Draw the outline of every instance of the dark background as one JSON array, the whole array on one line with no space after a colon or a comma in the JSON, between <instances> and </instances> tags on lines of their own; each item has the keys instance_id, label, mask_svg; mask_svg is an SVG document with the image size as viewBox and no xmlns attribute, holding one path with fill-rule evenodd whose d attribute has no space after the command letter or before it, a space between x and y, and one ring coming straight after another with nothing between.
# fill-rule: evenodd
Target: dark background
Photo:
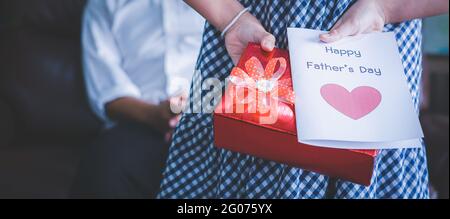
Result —
<instances>
[{"instance_id":1,"label":"dark background","mask_svg":"<svg viewBox=\"0 0 450 219\"><path fill-rule=\"evenodd\" d=\"M0 198L65 198L75 173L80 154L86 144L99 130L100 124L91 112L86 99L81 67L80 34L81 16L85 1L81 0L0 0L0 134Z\"/></svg>"},{"instance_id":2,"label":"dark background","mask_svg":"<svg viewBox=\"0 0 450 219\"><path fill-rule=\"evenodd\" d=\"M0 198L66 198L82 151L87 144L100 130L100 123L91 112L86 98L81 67L80 34L81 18L85 0L0 0ZM447 54L429 55L425 57L424 88L424 97L423 112L421 118L427 141L430 175L433 187L433 197L448 198L449 179L449 129L449 103L448 52Z\"/></svg>"}]
</instances>

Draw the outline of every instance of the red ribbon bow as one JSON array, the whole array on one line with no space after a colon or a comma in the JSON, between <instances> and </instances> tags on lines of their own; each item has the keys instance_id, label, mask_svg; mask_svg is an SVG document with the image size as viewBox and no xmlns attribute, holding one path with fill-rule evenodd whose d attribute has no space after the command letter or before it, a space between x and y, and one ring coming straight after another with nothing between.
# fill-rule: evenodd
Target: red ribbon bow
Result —
<instances>
[{"instance_id":1,"label":"red ribbon bow","mask_svg":"<svg viewBox=\"0 0 450 219\"><path fill-rule=\"evenodd\" d=\"M285 58L274 58L269 61L265 69L259 59L255 57L251 57L245 64L246 71L238 67L233 69L229 78L232 83L236 86L236 90L244 88L256 92L257 95L249 95L245 98L240 100L241 103L250 103L257 102L265 106L267 106L268 101L273 100L293 104L295 97L292 87L292 81L289 79L280 80L286 72L287 66L287 62ZM258 97L265 97L266 99L258 101ZM279 64L279 68L275 71L277 64Z\"/></svg>"}]
</instances>

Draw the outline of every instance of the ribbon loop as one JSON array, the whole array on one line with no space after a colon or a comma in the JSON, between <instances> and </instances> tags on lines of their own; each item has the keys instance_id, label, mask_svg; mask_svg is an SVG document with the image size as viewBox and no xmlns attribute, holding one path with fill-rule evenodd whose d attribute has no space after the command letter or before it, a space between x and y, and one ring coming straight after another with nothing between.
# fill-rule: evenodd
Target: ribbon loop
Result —
<instances>
[{"instance_id":1,"label":"ribbon loop","mask_svg":"<svg viewBox=\"0 0 450 219\"><path fill-rule=\"evenodd\" d=\"M251 57L245 64L245 71L238 67L233 69L229 78L230 80L238 89L244 88L263 94L258 96L268 96L269 99L290 103L294 103L294 93L292 89L292 81L287 79L280 81L287 69L287 62L285 58L274 58L269 61L265 69L259 59L255 57ZM254 98L250 97L238 102L242 103L244 102L249 103L257 100ZM268 103L267 99L264 101L258 101L256 102ZM276 71L274 69L279 66Z\"/></svg>"},{"instance_id":2,"label":"ribbon loop","mask_svg":"<svg viewBox=\"0 0 450 219\"><path fill-rule=\"evenodd\" d=\"M266 77L269 77L266 79L274 80L272 81L277 81L285 74L287 67L287 63L285 59L283 58L273 58L275 59L271 59L267 65L265 73ZM277 71L275 73L275 68L278 63L279 63L279 67Z\"/></svg>"}]
</instances>

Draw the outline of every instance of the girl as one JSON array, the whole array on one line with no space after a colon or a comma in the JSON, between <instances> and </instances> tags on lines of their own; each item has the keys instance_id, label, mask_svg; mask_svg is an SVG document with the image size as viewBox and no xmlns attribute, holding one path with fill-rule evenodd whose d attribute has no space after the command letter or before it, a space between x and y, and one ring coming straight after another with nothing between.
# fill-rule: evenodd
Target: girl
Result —
<instances>
[{"instance_id":1,"label":"girl","mask_svg":"<svg viewBox=\"0 0 450 219\"><path fill-rule=\"evenodd\" d=\"M264 50L271 51L274 47L287 48L286 27L299 27L332 31L319 37L325 42L333 42L347 36L376 31L391 31L395 32L411 92L418 111L419 97L419 84L422 70L421 63L421 20L415 18L430 16L448 11L448 1L444 0L357 0L342 0L338 1L326 0L262 0L258 1L244 0L227 0L217 1L185 0L208 20L203 38L203 44L197 65L197 71L193 78L194 88L199 87L205 79L214 77L224 81L249 42L260 43ZM213 132L212 115L204 113L197 114L185 113L175 133L159 197L164 198L276 198L296 199L305 198L428 198L428 176L425 149L383 150L378 157L371 187L366 187L343 181L330 179L326 176L249 156L215 148L213 144ZM200 99L196 91L191 91L191 101ZM200 103L190 101L191 107L202 107ZM207 93L201 93L202 98Z\"/></svg>"}]
</instances>

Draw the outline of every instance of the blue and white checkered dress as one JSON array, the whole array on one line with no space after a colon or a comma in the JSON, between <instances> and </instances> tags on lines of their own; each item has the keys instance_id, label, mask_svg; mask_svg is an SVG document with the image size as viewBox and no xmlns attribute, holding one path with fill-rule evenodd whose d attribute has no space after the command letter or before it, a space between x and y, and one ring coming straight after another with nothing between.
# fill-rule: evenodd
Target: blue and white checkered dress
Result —
<instances>
[{"instance_id":1,"label":"blue and white checkered dress","mask_svg":"<svg viewBox=\"0 0 450 219\"><path fill-rule=\"evenodd\" d=\"M175 133L161 187L160 198L207 198L244 199L248 198L267 199L347 198L429 198L428 175L425 148L419 149L383 150L377 159L372 185L367 187L339 180L333 180L326 176L249 156L215 148L213 142L214 137L212 115L205 113L185 113ZM278 40L277 47L287 48L287 27L299 27L323 30L329 30L354 1L348 0L319 0L315 1L305 0L242 0L242 4L247 7ZM204 79L214 77L224 81L231 71L233 64L227 53L219 32L207 23L203 39L203 43L193 81L190 104L194 111L202 107L198 101L209 92L199 90ZM385 31L395 31L411 93L418 110L420 92L421 66L421 20L415 20L398 24L385 26ZM202 108L209 108L205 104Z\"/></svg>"}]
</instances>

